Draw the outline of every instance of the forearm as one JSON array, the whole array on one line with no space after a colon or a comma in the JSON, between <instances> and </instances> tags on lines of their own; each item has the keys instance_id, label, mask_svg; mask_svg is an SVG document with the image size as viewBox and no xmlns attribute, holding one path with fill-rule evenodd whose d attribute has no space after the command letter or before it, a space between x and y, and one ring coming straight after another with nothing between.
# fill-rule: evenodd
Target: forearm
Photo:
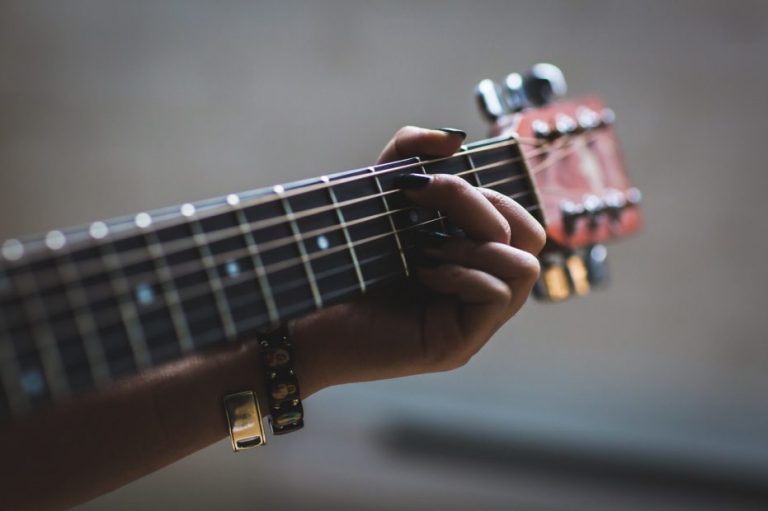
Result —
<instances>
[{"instance_id":1,"label":"forearm","mask_svg":"<svg viewBox=\"0 0 768 511\"><path fill-rule=\"evenodd\" d=\"M65 405L41 411L3 428L0 438L0 462L2 507L10 509L40 509L69 507L109 491L182 458L226 436L227 426L221 399L226 393L250 389L262 392L262 375L255 344L249 343L211 354L199 355L144 373L106 390Z\"/></svg>"}]
</instances>

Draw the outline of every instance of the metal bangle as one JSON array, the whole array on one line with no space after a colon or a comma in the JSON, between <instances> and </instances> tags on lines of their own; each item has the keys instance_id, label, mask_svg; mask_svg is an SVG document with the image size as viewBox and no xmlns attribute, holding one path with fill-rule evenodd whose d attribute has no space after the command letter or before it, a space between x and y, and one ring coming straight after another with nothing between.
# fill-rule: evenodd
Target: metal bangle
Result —
<instances>
[{"instance_id":1,"label":"metal bangle","mask_svg":"<svg viewBox=\"0 0 768 511\"><path fill-rule=\"evenodd\" d=\"M304 413L301 401L299 384L293 368L293 353L289 337L289 328L284 324L274 330L258 336L259 343L261 347L261 359L265 375L269 412L269 420L273 434L278 435L289 433L301 429L304 425Z\"/></svg>"}]
</instances>

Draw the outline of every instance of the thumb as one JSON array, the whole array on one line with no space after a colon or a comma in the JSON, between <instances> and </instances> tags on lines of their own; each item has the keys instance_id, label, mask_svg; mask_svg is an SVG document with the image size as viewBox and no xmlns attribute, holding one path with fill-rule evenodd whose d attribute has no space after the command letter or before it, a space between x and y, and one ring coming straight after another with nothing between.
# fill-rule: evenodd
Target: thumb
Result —
<instances>
[{"instance_id":1,"label":"thumb","mask_svg":"<svg viewBox=\"0 0 768 511\"><path fill-rule=\"evenodd\" d=\"M411 126L407 126L400 129L388 143L379 157L377 163L381 163L403 159L414 156L426 156L439 157L448 156L458 151L467 135L464 131L451 128L428 129Z\"/></svg>"}]
</instances>

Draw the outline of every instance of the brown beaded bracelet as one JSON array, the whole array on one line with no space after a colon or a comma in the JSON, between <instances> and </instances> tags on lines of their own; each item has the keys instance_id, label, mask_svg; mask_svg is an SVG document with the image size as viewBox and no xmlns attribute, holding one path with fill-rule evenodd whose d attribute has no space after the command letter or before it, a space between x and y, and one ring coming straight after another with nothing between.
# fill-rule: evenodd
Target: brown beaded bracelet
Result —
<instances>
[{"instance_id":1,"label":"brown beaded bracelet","mask_svg":"<svg viewBox=\"0 0 768 511\"><path fill-rule=\"evenodd\" d=\"M304 424L303 419L304 415L299 386L293 367L293 353L289 338L289 333L287 325L283 325L268 333L259 335L258 339L261 347L261 361L264 369L269 411L269 420L273 434L278 435L292 432L302 428Z\"/></svg>"}]
</instances>

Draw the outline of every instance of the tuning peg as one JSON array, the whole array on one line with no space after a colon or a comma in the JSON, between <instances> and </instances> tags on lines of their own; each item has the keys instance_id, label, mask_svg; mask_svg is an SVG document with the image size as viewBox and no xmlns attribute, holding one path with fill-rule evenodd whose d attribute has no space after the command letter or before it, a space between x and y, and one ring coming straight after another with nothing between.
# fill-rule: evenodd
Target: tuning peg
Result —
<instances>
[{"instance_id":1,"label":"tuning peg","mask_svg":"<svg viewBox=\"0 0 768 511\"><path fill-rule=\"evenodd\" d=\"M534 289L535 296L541 300L554 302L561 301L567 298L571 295L571 288L565 264L560 254L549 254L542 262L542 266L541 275Z\"/></svg>"},{"instance_id":2,"label":"tuning peg","mask_svg":"<svg viewBox=\"0 0 768 511\"><path fill-rule=\"evenodd\" d=\"M609 276L607 261L607 250L604 245L598 244L587 249L584 259L586 266L589 283L593 286L601 286L607 284Z\"/></svg>"},{"instance_id":3,"label":"tuning peg","mask_svg":"<svg viewBox=\"0 0 768 511\"><path fill-rule=\"evenodd\" d=\"M504 79L504 96L508 107L511 111L516 112L520 111L529 106L530 104L525 91L523 76L518 73L511 73Z\"/></svg>"},{"instance_id":4,"label":"tuning peg","mask_svg":"<svg viewBox=\"0 0 768 511\"><path fill-rule=\"evenodd\" d=\"M565 268L567 269L574 293L580 296L584 296L589 293L591 286L590 286L588 270L584 260L579 254L574 253L568 256L565 260Z\"/></svg>"},{"instance_id":5,"label":"tuning peg","mask_svg":"<svg viewBox=\"0 0 768 511\"><path fill-rule=\"evenodd\" d=\"M567 85L561 70L552 64L540 63L535 65L526 74L513 73L509 74L504 81L504 99L509 110L515 112L531 107L541 106L549 103L556 98L564 96L567 91ZM569 133L577 128L575 121L571 121L574 129L569 129Z\"/></svg>"},{"instance_id":6,"label":"tuning peg","mask_svg":"<svg viewBox=\"0 0 768 511\"><path fill-rule=\"evenodd\" d=\"M509 112L502 98L500 86L490 79L484 79L477 84L475 92L479 107L481 112L485 118L492 122Z\"/></svg>"}]
</instances>

